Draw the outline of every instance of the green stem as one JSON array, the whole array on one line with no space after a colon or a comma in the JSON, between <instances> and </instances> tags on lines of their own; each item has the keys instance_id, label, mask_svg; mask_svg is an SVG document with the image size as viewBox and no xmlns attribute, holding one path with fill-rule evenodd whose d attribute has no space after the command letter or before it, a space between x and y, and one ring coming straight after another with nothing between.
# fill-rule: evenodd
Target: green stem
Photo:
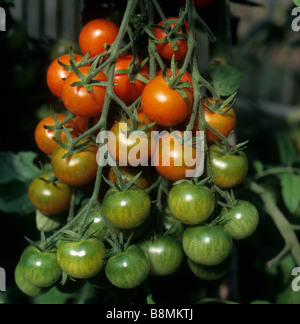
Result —
<instances>
[{"instance_id":1,"label":"green stem","mask_svg":"<svg viewBox=\"0 0 300 324\"><path fill-rule=\"evenodd\" d=\"M257 180L261 179L265 177L273 175L277 175L287 173L295 173L300 174L300 169L289 167L279 167L277 168L272 168L268 170L264 171L261 172L256 175L255 178Z\"/></svg>"},{"instance_id":2,"label":"green stem","mask_svg":"<svg viewBox=\"0 0 300 324\"><path fill-rule=\"evenodd\" d=\"M260 196L264 204L266 211L272 219L282 236L285 242L285 246L283 250L279 254L276 258L269 262L269 266L273 266L274 264L279 262L282 258L284 256L290 251L297 265L300 266L300 245L296 234L293 228L293 226L287 219L274 202L272 197L268 191L264 188L258 184L253 181L250 185L251 190Z\"/></svg>"},{"instance_id":3,"label":"green stem","mask_svg":"<svg viewBox=\"0 0 300 324\"><path fill-rule=\"evenodd\" d=\"M211 65L224 65L228 64L231 60L231 46L232 42L231 37L230 9L229 0L217 0L215 3L216 10L215 11L214 27L215 27L214 33L217 37L217 42L211 43L210 49L211 51Z\"/></svg>"}]
</instances>

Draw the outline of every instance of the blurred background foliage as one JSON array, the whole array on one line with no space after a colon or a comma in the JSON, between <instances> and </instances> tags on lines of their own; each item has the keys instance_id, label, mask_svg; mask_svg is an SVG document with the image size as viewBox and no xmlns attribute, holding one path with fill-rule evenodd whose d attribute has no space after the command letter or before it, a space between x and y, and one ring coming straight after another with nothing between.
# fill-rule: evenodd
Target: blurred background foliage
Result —
<instances>
[{"instance_id":1,"label":"blurred background foliage","mask_svg":"<svg viewBox=\"0 0 300 324\"><path fill-rule=\"evenodd\" d=\"M300 92L298 88L300 81L300 32L293 31L291 25L294 18L291 14L294 5L292 0L235 0L231 2L232 42L232 64L243 73L243 81L236 105L238 120L237 135L239 142L250 140L247 151L250 161L260 161L265 165L286 165L299 162L300 146ZM0 34L0 74L1 140L0 151L5 152L37 152L34 137L35 126L40 119L49 114L50 107L57 112L65 111L63 105L53 97L47 88L46 81L46 71L51 61L68 50L70 43L76 49L76 41L83 23L98 16L105 17L109 15L116 22L122 18L124 0L107 1L51 0L20 0L10 1L0 0L0 6L8 9L7 32ZM266 262L277 254L283 245L283 240L271 219L265 213L260 199L242 187L237 196L253 201L259 208L261 213L261 226L255 236L237 246L235 262L231 275L220 285L208 285L203 283L201 292L187 290L185 280L186 268L174 278L161 282L153 283L153 296L164 303L170 296L160 290L162 284L171 289L175 279L179 283L176 289L182 289L180 301L185 302L193 297L214 296L217 289L225 298L248 304L254 300L267 300L274 303L300 303L300 295L291 291L291 270L295 267L293 259L289 256L282 260L278 267L270 269L266 267ZM15 303L40 303L89 302L94 295L87 290L79 296L63 295L56 290L45 296L32 300L25 298L16 288L13 281L13 272L22 251L27 245L24 236L35 238L37 234L34 213L0 213L1 242L0 257L0 266L6 268L8 279L8 292L0 295L0 302ZM267 178L264 185L269 188L274 199L283 209L290 219L297 223L300 219L300 208L296 213L292 213L284 206L279 179ZM199 46L200 68L205 70L209 62L209 45L206 35L199 31ZM130 302L132 296L118 291L112 291L101 302ZM208 8L199 13L212 26L215 18L214 12ZM4 164L9 167L14 159L5 161L0 157L1 166L4 175ZM7 194L7 189L2 188L0 180L0 195ZM166 7L166 14L172 16L172 8ZM113 11L108 12L108 7L114 4ZM6 195L6 203L10 198Z\"/></svg>"}]
</instances>

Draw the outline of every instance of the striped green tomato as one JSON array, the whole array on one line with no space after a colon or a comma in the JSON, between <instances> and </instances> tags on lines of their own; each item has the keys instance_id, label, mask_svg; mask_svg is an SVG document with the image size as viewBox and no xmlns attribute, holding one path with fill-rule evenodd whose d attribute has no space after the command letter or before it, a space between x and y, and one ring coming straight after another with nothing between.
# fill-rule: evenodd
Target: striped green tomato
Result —
<instances>
[{"instance_id":1,"label":"striped green tomato","mask_svg":"<svg viewBox=\"0 0 300 324\"><path fill-rule=\"evenodd\" d=\"M184 253L181 244L174 238L170 236L161 236L159 237L155 237L141 242L139 246L146 252L149 257L151 266L150 271L150 276L168 276L174 274L180 267L184 259Z\"/></svg>"},{"instance_id":2,"label":"striped green tomato","mask_svg":"<svg viewBox=\"0 0 300 324\"><path fill-rule=\"evenodd\" d=\"M72 277L78 279L87 279L91 278L95 276L103 269L104 265L104 258L106 254L105 246L103 242L96 238L87 239L81 240L77 242L71 241L61 241L58 247L57 252L57 258L59 265L63 271Z\"/></svg>"},{"instance_id":3,"label":"striped green tomato","mask_svg":"<svg viewBox=\"0 0 300 324\"><path fill-rule=\"evenodd\" d=\"M123 191L119 191L113 188L108 191L104 199L102 206L104 215L109 222L114 226L120 229L132 229L136 228L145 222L148 217L150 213L151 207L151 201L149 195L143 190L137 187L134 187L130 189Z\"/></svg>"},{"instance_id":4,"label":"striped green tomato","mask_svg":"<svg viewBox=\"0 0 300 324\"><path fill-rule=\"evenodd\" d=\"M183 248L187 256L195 263L207 266L215 266L221 263L227 259L232 253L233 243L232 239L230 235L224 227L220 226L215 226L209 225L207 226L191 227L186 230L183 236Z\"/></svg>"},{"instance_id":5,"label":"striped green tomato","mask_svg":"<svg viewBox=\"0 0 300 324\"><path fill-rule=\"evenodd\" d=\"M106 275L110 282L115 286L122 289L132 289L137 287L141 285L147 278L149 274L150 270L150 261L146 253L139 247L135 245L132 245L124 252L119 253L111 257L108 261L105 270Z\"/></svg>"},{"instance_id":6,"label":"striped green tomato","mask_svg":"<svg viewBox=\"0 0 300 324\"><path fill-rule=\"evenodd\" d=\"M212 214L214 210L215 206L215 200L214 196L209 188L205 186L197 185L188 182L184 182L180 184L173 187L170 193L169 198L169 207L171 211L175 218L179 220L183 223L189 225L197 225L206 221Z\"/></svg>"}]
</instances>

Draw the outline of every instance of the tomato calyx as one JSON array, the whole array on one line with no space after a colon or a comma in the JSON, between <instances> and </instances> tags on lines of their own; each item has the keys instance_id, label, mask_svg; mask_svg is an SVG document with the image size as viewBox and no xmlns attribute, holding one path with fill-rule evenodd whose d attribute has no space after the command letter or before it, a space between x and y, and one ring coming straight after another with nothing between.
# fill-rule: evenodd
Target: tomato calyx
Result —
<instances>
[{"instance_id":1,"label":"tomato calyx","mask_svg":"<svg viewBox=\"0 0 300 324\"><path fill-rule=\"evenodd\" d=\"M202 101L202 105L203 109L206 109L212 113L216 113L222 115L223 115L229 112L233 107L236 101L237 97L237 92L234 93L234 94L225 100L217 100L213 98L203 98Z\"/></svg>"},{"instance_id":2,"label":"tomato calyx","mask_svg":"<svg viewBox=\"0 0 300 324\"><path fill-rule=\"evenodd\" d=\"M236 145L232 145L231 142L232 142L231 139L234 133L234 131L232 131L226 140L222 143L218 142L215 138L214 140L216 147L217 145L217 150L215 150L213 151L221 156L226 156L224 155L231 156L238 155L238 154L246 149L249 142L249 140L242 143L240 143Z\"/></svg>"},{"instance_id":3,"label":"tomato calyx","mask_svg":"<svg viewBox=\"0 0 300 324\"><path fill-rule=\"evenodd\" d=\"M63 67L65 69L70 72L70 73L74 71L74 67L79 68L87 65L91 63L91 59L89 59L89 53L82 58L81 60L77 61L76 60L74 54L73 48L71 46L69 51L70 57L70 64L66 64L62 62L58 59L58 61L59 65Z\"/></svg>"}]
</instances>

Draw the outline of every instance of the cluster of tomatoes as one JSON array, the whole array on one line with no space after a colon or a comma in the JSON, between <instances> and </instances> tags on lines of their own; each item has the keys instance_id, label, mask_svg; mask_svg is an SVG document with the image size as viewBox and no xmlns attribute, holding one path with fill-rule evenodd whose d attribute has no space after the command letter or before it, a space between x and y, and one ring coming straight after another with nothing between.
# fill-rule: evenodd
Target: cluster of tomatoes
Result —
<instances>
[{"instance_id":1,"label":"cluster of tomatoes","mask_svg":"<svg viewBox=\"0 0 300 324\"><path fill-rule=\"evenodd\" d=\"M113 286L124 289L131 289L139 286L150 276L169 276L178 271L187 256L190 269L198 277L205 280L216 280L228 273L234 240L244 239L253 234L258 225L258 213L253 205L244 201L235 201L221 210L219 217L211 223L207 223L216 209L217 186L221 191L233 188L242 183L248 173L248 159L242 151L225 151L216 143L222 139L217 135L227 137L236 127L236 114L230 106L223 107L221 111L212 111L213 98L202 99L200 110L209 127L205 129L206 139L210 146L207 155L209 163L210 186L202 182L186 180L186 171L195 167L185 163L183 146L175 135L172 139L170 156L172 162L167 166L158 163L156 169L150 167L139 176L141 169L128 167L109 168L108 179L113 188L108 189L103 199L98 197L93 206L80 202L77 216L73 216L57 238L49 241L43 234L40 242L31 244L23 253L16 269L16 283L22 291L31 296L39 295L57 283L62 275L78 280L88 280L99 289ZM91 70L98 65L101 54L106 53L119 36L119 28L113 23L104 19L96 19L85 25L80 35L79 43L84 56L70 53L57 59L48 68L47 81L51 93L60 98L71 115L53 114L40 122L36 129L35 136L38 147L51 158L51 168L32 182L29 191L30 200L38 211L50 218L78 207L74 201L75 191L94 182L102 173L97 162L98 147L93 134L82 136L100 122L108 90L108 77L105 71L100 71L89 80ZM178 127L188 121L192 114L194 99L191 73L185 72L180 82L187 82L187 86L178 91L168 85L168 80L172 80L173 71L161 71L150 80L148 67L141 59L132 54L120 54L114 64L115 70L113 84L114 98L126 105L137 104L133 113L138 122L136 126L145 128L151 142L150 130ZM161 42L167 38L167 31L176 27L178 18L169 17L166 31L164 22L159 23L154 31L157 52L167 62L172 60L179 61L187 57L188 43L186 37L179 37L175 49L169 41ZM111 155L118 163L127 161L129 152L137 144L126 141L126 132L135 122L122 119L112 126L111 133L116 135L116 150L111 149ZM151 199L155 183L159 186L158 209L154 208ZM149 151L148 160L152 154L160 155L164 152L163 141L158 141L155 152ZM189 30L186 22L184 27L177 32L182 35ZM167 191L168 197L164 207L162 196ZM193 131L199 131L197 122ZM83 84L90 81L89 89ZM109 251L108 242L114 248ZM101 63L107 59L103 55Z\"/></svg>"}]
</instances>

